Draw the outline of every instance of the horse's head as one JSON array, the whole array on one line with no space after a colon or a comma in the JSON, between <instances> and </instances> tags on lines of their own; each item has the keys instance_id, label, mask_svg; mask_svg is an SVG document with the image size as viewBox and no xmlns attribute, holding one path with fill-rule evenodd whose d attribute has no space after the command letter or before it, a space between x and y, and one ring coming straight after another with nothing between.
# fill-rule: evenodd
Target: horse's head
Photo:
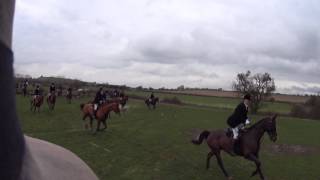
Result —
<instances>
[{"instance_id":1,"label":"horse's head","mask_svg":"<svg viewBox=\"0 0 320 180\"><path fill-rule=\"evenodd\" d=\"M264 128L266 132L267 132L271 140L274 142L277 140L277 135L276 124L276 120L277 116L276 114L271 117L266 118L265 121Z\"/></svg>"},{"instance_id":2,"label":"horse's head","mask_svg":"<svg viewBox=\"0 0 320 180\"><path fill-rule=\"evenodd\" d=\"M121 105L122 104L116 103L112 103L111 109L112 107L112 109L115 113L120 115Z\"/></svg>"}]
</instances>

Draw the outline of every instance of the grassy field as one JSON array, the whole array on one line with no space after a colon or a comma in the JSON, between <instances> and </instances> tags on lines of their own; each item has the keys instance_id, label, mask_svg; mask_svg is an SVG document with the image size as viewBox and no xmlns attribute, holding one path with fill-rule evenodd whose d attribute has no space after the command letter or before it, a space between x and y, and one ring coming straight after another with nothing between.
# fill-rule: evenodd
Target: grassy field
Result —
<instances>
[{"instance_id":1,"label":"grassy field","mask_svg":"<svg viewBox=\"0 0 320 180\"><path fill-rule=\"evenodd\" d=\"M236 106L240 101L240 99L236 98L211 97L209 96L195 96L179 94L161 93L155 93L155 95L161 99L166 98L178 97L183 103L198 105L203 106L207 106L215 108L219 108L232 109L236 107ZM292 104L280 102L267 102L263 104L263 106L260 111L263 112L276 112L280 113L287 114L289 113L292 107ZM146 98L150 96L150 92L136 91L130 91L129 94L143 97L147 97Z\"/></svg>"},{"instance_id":2,"label":"grassy field","mask_svg":"<svg viewBox=\"0 0 320 180\"><path fill-rule=\"evenodd\" d=\"M208 150L207 144L196 146L190 143L193 133L197 129L214 129L226 127L225 120L232 110L228 109L191 107L160 104L159 108L153 111L146 108L142 101L130 100L128 106L128 111L119 117L113 114L109 122L109 127L106 131L93 135L89 132L84 130L80 112L79 104L89 99L76 100L71 104L66 104L64 99L58 99L56 110L51 113L45 103L40 113L30 113L29 108L29 99L18 96L17 101L18 111L24 132L29 135L58 144L72 151L82 158L97 174L103 180L139 180L143 179L152 180L191 180L224 179L222 173L218 167L216 161L212 157L211 170L205 170L205 161ZM278 121L278 135L279 139L276 144L285 144L289 146L298 145L303 149L316 149L310 152L278 151L274 151L270 148L273 144L265 135L261 155L263 171L269 180L320 180L320 151L319 133L320 121L314 121L280 117ZM223 154L225 165L230 174L236 179L246 180L254 169L254 164L238 157L233 157ZM228 107L235 101L226 99L220 103L226 103ZM190 97L190 101L200 101L199 97ZM252 120L257 120L262 117L253 116ZM255 177L250 179L259 179Z\"/></svg>"}]
</instances>

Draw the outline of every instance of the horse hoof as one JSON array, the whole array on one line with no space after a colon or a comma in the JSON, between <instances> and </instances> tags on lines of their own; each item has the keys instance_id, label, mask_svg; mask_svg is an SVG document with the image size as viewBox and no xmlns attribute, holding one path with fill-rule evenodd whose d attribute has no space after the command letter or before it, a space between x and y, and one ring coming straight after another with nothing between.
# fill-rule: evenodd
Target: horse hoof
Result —
<instances>
[{"instance_id":1,"label":"horse hoof","mask_svg":"<svg viewBox=\"0 0 320 180\"><path fill-rule=\"evenodd\" d=\"M232 177L227 177L227 180L232 180L234 178Z\"/></svg>"}]
</instances>

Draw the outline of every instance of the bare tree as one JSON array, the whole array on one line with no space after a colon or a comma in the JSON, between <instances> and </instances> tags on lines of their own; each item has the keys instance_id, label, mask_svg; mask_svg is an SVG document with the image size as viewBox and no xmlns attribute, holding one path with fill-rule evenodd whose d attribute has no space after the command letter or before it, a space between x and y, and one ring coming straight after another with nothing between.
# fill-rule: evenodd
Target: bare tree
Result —
<instances>
[{"instance_id":1,"label":"bare tree","mask_svg":"<svg viewBox=\"0 0 320 180\"><path fill-rule=\"evenodd\" d=\"M269 73L263 73L265 74L258 73L254 75L252 75L250 71L245 72L247 73L241 73L237 74L237 76L236 81L232 84L233 89L243 95L247 93L249 93L251 96L252 105L251 108L252 113L257 113L259 109L262 105L262 102L271 95L271 93L275 91L275 85L274 80Z\"/></svg>"}]
</instances>

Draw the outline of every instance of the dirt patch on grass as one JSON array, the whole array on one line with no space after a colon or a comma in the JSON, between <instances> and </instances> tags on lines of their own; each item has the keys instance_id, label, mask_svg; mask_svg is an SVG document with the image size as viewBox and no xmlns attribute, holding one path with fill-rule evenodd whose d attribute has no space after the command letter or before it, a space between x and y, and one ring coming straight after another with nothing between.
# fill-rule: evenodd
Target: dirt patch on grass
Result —
<instances>
[{"instance_id":1,"label":"dirt patch on grass","mask_svg":"<svg viewBox=\"0 0 320 180\"><path fill-rule=\"evenodd\" d=\"M320 152L320 148L318 147L309 146L303 145L298 145L280 144L276 144L274 145L268 145L267 147L267 151L271 152L275 154L282 154L299 155L304 155L319 154Z\"/></svg>"}]
</instances>

